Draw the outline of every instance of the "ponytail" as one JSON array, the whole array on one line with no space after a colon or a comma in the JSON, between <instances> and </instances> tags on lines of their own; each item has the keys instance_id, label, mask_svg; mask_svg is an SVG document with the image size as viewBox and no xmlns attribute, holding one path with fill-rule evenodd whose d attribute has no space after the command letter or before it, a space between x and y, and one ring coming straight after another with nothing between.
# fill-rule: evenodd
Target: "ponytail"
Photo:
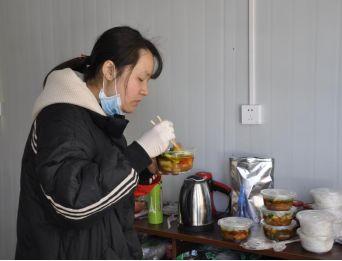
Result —
<instances>
[{"instance_id":1,"label":"ponytail","mask_svg":"<svg viewBox=\"0 0 342 261\"><path fill-rule=\"evenodd\" d=\"M119 76L123 70L125 66L135 66L139 58L139 51L143 49L151 52L157 63L157 67L151 77L152 79L156 79L161 73L163 66L161 55L153 43L143 37L138 31L127 26L121 26L112 28L104 32L97 40L93 48L90 56L83 55L79 57L69 60L60 64L51 70L46 76L43 83L43 88L49 75L52 71L68 68L83 74L85 82L95 79L98 75L103 64L107 60L111 60L115 65L118 72L117 76Z\"/></svg>"},{"instance_id":2,"label":"ponytail","mask_svg":"<svg viewBox=\"0 0 342 261\"><path fill-rule=\"evenodd\" d=\"M87 67L88 65L89 67L89 56L86 56L82 55L82 56L71 59L60 64L55 67L48 73L44 79L43 84L43 88L45 87L46 81L51 72L55 71L56 70L61 70L67 68L69 68L73 70L81 73L84 74Z\"/></svg>"}]
</instances>

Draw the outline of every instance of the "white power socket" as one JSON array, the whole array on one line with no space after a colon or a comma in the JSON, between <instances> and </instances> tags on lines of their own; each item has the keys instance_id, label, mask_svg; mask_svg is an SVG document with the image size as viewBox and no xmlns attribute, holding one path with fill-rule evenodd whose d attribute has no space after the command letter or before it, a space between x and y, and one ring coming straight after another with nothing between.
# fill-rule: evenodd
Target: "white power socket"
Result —
<instances>
[{"instance_id":1,"label":"white power socket","mask_svg":"<svg viewBox=\"0 0 342 261\"><path fill-rule=\"evenodd\" d=\"M244 124L262 124L262 106L260 105L242 105L241 108L241 123Z\"/></svg>"}]
</instances>

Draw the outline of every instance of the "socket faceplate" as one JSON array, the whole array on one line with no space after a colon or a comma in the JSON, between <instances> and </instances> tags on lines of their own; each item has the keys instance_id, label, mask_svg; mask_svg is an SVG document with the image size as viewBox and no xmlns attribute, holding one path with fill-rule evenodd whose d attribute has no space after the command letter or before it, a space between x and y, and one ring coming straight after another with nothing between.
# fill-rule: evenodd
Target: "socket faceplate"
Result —
<instances>
[{"instance_id":1,"label":"socket faceplate","mask_svg":"<svg viewBox=\"0 0 342 261\"><path fill-rule=\"evenodd\" d=\"M241 123L244 124L262 124L262 106L260 105L242 105L241 108Z\"/></svg>"}]
</instances>

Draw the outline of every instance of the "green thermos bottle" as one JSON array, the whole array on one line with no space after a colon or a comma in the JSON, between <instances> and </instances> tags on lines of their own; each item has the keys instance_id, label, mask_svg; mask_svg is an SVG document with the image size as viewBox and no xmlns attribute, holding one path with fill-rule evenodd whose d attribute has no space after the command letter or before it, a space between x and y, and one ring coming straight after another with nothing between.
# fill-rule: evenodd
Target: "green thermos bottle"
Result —
<instances>
[{"instance_id":1,"label":"green thermos bottle","mask_svg":"<svg viewBox=\"0 0 342 261\"><path fill-rule=\"evenodd\" d=\"M163 221L162 202L162 188L161 183L156 184L149 194L149 202L148 219L148 223L153 224L161 224Z\"/></svg>"}]
</instances>

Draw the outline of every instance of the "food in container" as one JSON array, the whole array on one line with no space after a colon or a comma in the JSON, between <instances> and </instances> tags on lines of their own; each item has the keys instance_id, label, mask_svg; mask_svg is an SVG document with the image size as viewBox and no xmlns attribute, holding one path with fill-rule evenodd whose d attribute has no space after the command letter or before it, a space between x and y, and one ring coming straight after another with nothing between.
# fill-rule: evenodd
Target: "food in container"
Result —
<instances>
[{"instance_id":1,"label":"food in container","mask_svg":"<svg viewBox=\"0 0 342 261\"><path fill-rule=\"evenodd\" d=\"M264 220L261 221L261 222L263 226L265 236L270 239L273 240L280 241L287 240L291 238L296 235L297 222L294 220L292 220L290 225L286 226L273 226L266 224Z\"/></svg>"},{"instance_id":2,"label":"food in container","mask_svg":"<svg viewBox=\"0 0 342 261\"><path fill-rule=\"evenodd\" d=\"M303 232L301 228L297 229L297 231L298 236L299 235L301 242L302 247L306 250L311 252L318 253L318 254L327 252L331 250L333 246L334 242L334 238L332 237L317 237L309 236L304 233Z\"/></svg>"},{"instance_id":3,"label":"food in container","mask_svg":"<svg viewBox=\"0 0 342 261\"><path fill-rule=\"evenodd\" d=\"M294 216L296 212L296 208L292 206L290 210L282 211L278 211L270 210L263 206L261 209L263 218L266 224L274 226L286 226L290 225Z\"/></svg>"},{"instance_id":4,"label":"food in container","mask_svg":"<svg viewBox=\"0 0 342 261\"><path fill-rule=\"evenodd\" d=\"M250 233L250 229L253 224L253 222L251 219L242 217L225 217L227 218L222 218L218 220L218 225L220 226L221 230L222 237L226 240L238 242L240 242L248 238L248 237Z\"/></svg>"},{"instance_id":5,"label":"food in container","mask_svg":"<svg viewBox=\"0 0 342 261\"><path fill-rule=\"evenodd\" d=\"M267 209L272 210L281 211L285 211L290 210L293 204L294 199L296 196L296 194L287 190L281 189L265 189L261 191L262 197L263 195L264 205L265 205Z\"/></svg>"},{"instance_id":6,"label":"food in container","mask_svg":"<svg viewBox=\"0 0 342 261\"><path fill-rule=\"evenodd\" d=\"M332 215L329 213L325 211L319 210L305 210L301 211L296 214L296 218L299 220L302 232L309 236L316 236L331 237L333 234L333 223L334 219Z\"/></svg>"},{"instance_id":7,"label":"food in container","mask_svg":"<svg viewBox=\"0 0 342 261\"><path fill-rule=\"evenodd\" d=\"M332 208L337 208L342 206L342 192L333 189L327 188L318 188L310 190L310 194L311 194L314 200L315 208L319 209Z\"/></svg>"},{"instance_id":8,"label":"food in container","mask_svg":"<svg viewBox=\"0 0 342 261\"><path fill-rule=\"evenodd\" d=\"M194 155L194 151L192 148L191 150L187 150L183 148L178 144L176 148L174 147L170 150L164 153L157 157L157 161L159 170L165 174L172 174L177 175L177 174L189 171L193 167Z\"/></svg>"}]
</instances>

